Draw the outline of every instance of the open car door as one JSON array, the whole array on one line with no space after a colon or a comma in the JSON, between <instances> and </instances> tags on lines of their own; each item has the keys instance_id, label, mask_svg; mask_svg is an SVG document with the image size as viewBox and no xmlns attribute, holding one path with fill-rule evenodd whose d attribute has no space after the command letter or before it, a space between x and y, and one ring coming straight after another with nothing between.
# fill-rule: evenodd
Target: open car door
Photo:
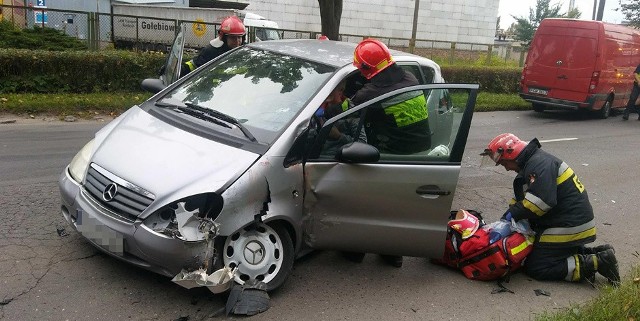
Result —
<instances>
[{"instance_id":1,"label":"open car door","mask_svg":"<svg viewBox=\"0 0 640 321\"><path fill-rule=\"evenodd\" d=\"M397 90L350 109L328 120L315 131L317 135L304 163L306 193L304 201L306 241L312 248L422 257L440 257L443 253L447 223L458 180L463 155L469 131L478 88L477 84L431 84L410 87ZM337 152L330 154L323 153L324 146L330 143L329 132L343 121L358 122L360 130L366 123L366 111L371 108L379 108L387 101L416 90L422 90L428 104L438 104L446 96L447 110L452 116L450 122L440 122L431 135L440 137L432 140L432 145L424 151L409 155L381 154L375 146L362 142L356 142L342 146ZM443 107L429 106L430 113Z\"/></svg>"},{"instance_id":2,"label":"open car door","mask_svg":"<svg viewBox=\"0 0 640 321\"><path fill-rule=\"evenodd\" d=\"M183 51L185 39L185 25L181 23L179 31L174 40L174 42L169 53L165 64L164 71L160 76L160 78L165 86L168 86L177 80L180 76L180 71L182 63Z\"/></svg>"}]
</instances>

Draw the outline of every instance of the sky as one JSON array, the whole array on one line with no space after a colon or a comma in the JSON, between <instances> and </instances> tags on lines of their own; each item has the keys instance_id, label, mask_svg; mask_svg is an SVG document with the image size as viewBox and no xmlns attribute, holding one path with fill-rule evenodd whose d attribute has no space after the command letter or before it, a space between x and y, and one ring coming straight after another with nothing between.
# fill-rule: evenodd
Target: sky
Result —
<instances>
[{"instance_id":1,"label":"sky","mask_svg":"<svg viewBox=\"0 0 640 321\"><path fill-rule=\"evenodd\" d=\"M512 15L519 17L524 17L528 19L529 15L529 8L535 8L537 1L535 0L500 0L498 16L500 16L500 28L505 29L505 30L516 20L512 18ZM614 23L618 23L622 22L623 18L622 12L613 10L619 7L619 0L606 0L605 5L605 9L603 15L603 21ZM574 2L576 7L580 10L582 14L580 19L587 20L591 20L593 11L594 0L575 0ZM566 12L568 9L570 0L551 0L550 5L561 4L561 12Z\"/></svg>"}]
</instances>

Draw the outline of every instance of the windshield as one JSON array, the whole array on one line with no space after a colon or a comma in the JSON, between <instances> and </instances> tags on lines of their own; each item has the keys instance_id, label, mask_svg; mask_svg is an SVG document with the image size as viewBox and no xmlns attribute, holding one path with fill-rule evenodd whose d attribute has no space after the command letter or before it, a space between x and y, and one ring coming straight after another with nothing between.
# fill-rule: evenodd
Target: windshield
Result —
<instances>
[{"instance_id":1,"label":"windshield","mask_svg":"<svg viewBox=\"0 0 640 321\"><path fill-rule=\"evenodd\" d=\"M298 113L312 96L334 71L332 67L281 54L243 47L222 58L215 63L199 71L184 83L167 94L164 98L209 109L228 115L244 126L261 143L271 143L285 127ZM217 130L225 130L219 126L212 126ZM245 137L241 132L237 132L237 137Z\"/></svg>"}]
</instances>

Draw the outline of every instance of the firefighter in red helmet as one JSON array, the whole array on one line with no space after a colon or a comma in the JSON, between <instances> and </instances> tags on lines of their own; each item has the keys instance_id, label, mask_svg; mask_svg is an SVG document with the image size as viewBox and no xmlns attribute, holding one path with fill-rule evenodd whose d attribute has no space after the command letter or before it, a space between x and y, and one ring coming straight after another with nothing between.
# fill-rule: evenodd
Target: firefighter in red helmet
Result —
<instances>
[{"instance_id":1,"label":"firefighter in red helmet","mask_svg":"<svg viewBox=\"0 0 640 321\"><path fill-rule=\"evenodd\" d=\"M426 100L423 90L415 90L391 97L369 107L365 114L364 125L368 144L375 146L381 153L402 154L411 154L428 150L431 146L431 137ZM360 42L355 48L353 60L353 64L367 81L364 86L355 93L351 100L355 106L380 96L402 88L419 85L417 78L411 73L405 71L396 64L387 46L377 40L369 38ZM386 255L382 257L394 267L402 267L402 256ZM356 262L363 260L363 253L348 253L347 257Z\"/></svg>"},{"instance_id":2,"label":"firefighter in red helmet","mask_svg":"<svg viewBox=\"0 0 640 321\"><path fill-rule=\"evenodd\" d=\"M182 65L180 75L181 77L185 75L213 59L228 51L244 44L246 32L245 27L241 20L236 16L231 16L224 19L221 23L218 33L218 37L210 41L208 45L201 49L197 56Z\"/></svg>"},{"instance_id":3,"label":"firefighter in red helmet","mask_svg":"<svg viewBox=\"0 0 640 321\"><path fill-rule=\"evenodd\" d=\"M593 281L596 272L607 278L612 285L618 285L620 281L618 266L613 247L607 244L591 248L584 246L596 240L596 230L593 211L585 188L571 168L565 162L541 149L541 145L537 139L527 142L510 133L505 133L494 137L482 154L507 170L518 172L513 184L514 196L503 219L519 221L527 218L536 235L532 251L525 261L525 271L530 277L540 280Z\"/></svg>"},{"instance_id":4,"label":"firefighter in red helmet","mask_svg":"<svg viewBox=\"0 0 640 321\"><path fill-rule=\"evenodd\" d=\"M368 143L378 148L382 153L409 154L425 151L431 147L431 135L429 127L427 103L423 91L417 90L397 96L369 109L366 115L365 121ZM368 81L361 89L356 92L352 99L353 104L357 105L398 89L419 85L417 78L411 73L405 71L396 64L388 48L380 41L368 38L358 44L354 52L353 64Z\"/></svg>"}]
</instances>

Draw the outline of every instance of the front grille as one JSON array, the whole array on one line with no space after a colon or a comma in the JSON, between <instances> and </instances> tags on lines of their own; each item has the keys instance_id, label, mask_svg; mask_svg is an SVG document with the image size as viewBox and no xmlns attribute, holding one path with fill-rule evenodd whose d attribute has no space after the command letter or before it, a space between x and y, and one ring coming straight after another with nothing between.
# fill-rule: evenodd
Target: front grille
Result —
<instances>
[{"instance_id":1,"label":"front grille","mask_svg":"<svg viewBox=\"0 0 640 321\"><path fill-rule=\"evenodd\" d=\"M154 196L145 190L114 175L94 164L92 164L88 171L84 188L88 195L92 197L94 201L101 205L115 214L130 221L134 221L139 215L143 211L153 202ZM103 195L106 188L111 184L117 185L117 191L111 200L106 201Z\"/></svg>"}]
</instances>

